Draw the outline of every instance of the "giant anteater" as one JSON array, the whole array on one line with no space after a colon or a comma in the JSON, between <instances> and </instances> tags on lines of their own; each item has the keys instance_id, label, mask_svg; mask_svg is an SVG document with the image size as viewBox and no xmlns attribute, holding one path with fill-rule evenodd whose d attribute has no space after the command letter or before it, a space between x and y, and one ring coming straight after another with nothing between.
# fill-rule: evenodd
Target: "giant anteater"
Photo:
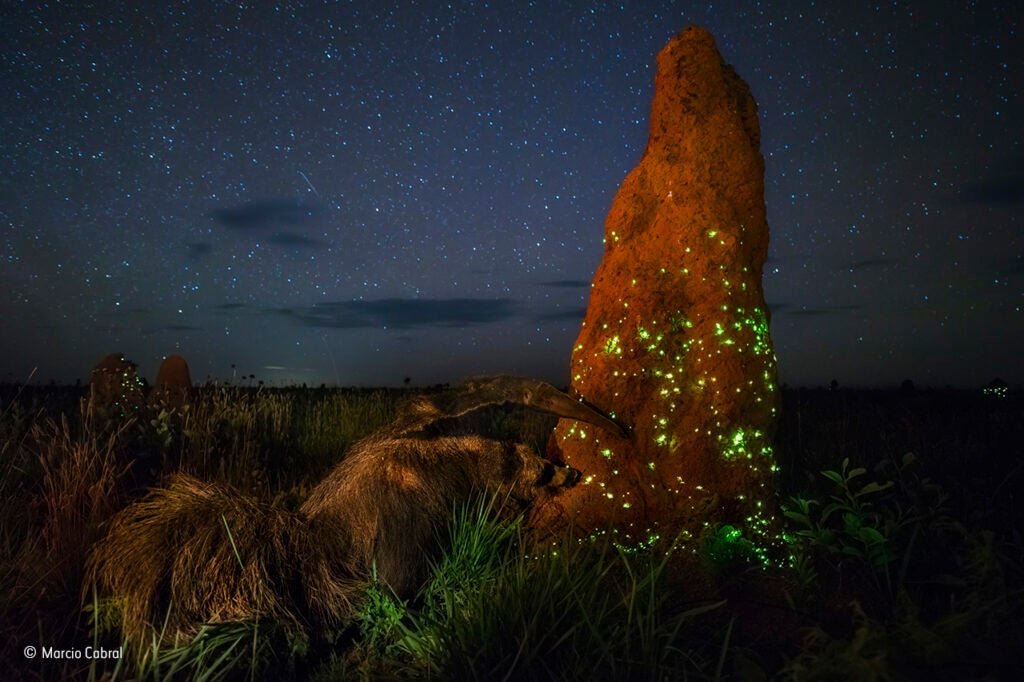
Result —
<instances>
[{"instance_id":1,"label":"giant anteater","mask_svg":"<svg viewBox=\"0 0 1024 682\"><path fill-rule=\"evenodd\" d=\"M296 512L287 512L227 488L180 474L115 515L105 537L92 549L86 590L113 597L121 603L124 635L137 646L145 647L156 633L189 639L202 623L269 618L304 628L314 623L329 626L345 622L371 573L401 596L410 596L420 584L455 508L480 494L504 494L528 504L540 491L574 485L580 472L548 462L526 445L479 434L466 426L466 416L485 406L513 403L590 423L624 436L624 429L591 407L540 381L501 376L469 381L454 391L415 398L400 408L394 422L357 443Z\"/></svg>"}]
</instances>

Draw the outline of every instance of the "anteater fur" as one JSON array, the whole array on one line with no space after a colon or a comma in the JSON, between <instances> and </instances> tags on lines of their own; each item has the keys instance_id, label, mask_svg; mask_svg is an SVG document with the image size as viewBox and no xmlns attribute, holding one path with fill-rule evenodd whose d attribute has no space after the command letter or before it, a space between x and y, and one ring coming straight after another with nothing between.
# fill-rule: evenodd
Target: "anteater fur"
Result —
<instances>
[{"instance_id":1,"label":"anteater fur","mask_svg":"<svg viewBox=\"0 0 1024 682\"><path fill-rule=\"evenodd\" d=\"M122 605L124 634L136 647L146 647L156 633L188 640L203 623L268 618L301 629L332 626L349 620L367 581L374 577L403 597L412 596L426 575L430 559L440 552L445 529L457 508L480 495L498 495L528 504L541 492L574 485L580 472L548 462L524 444L473 433L461 417L488 405L514 403L585 421L622 434L622 428L597 411L542 382L504 376L466 382L458 391L413 399L400 409L393 423L355 444L347 455L315 489L298 511L288 512L225 487L180 474L117 514L89 558L89 600L93 584L101 596L114 596Z\"/></svg>"},{"instance_id":2,"label":"anteater fur","mask_svg":"<svg viewBox=\"0 0 1024 682\"><path fill-rule=\"evenodd\" d=\"M178 473L162 486L115 515L105 536L90 553L88 587L95 585L102 596L115 596L122 610L122 633L139 652L145 650L157 632L186 643L202 624L266 617L304 631L314 620L327 624L342 619L352 606L351 599L363 582L342 570L333 557L348 555L348 535L324 527L300 513L284 511L223 485L206 482Z\"/></svg>"}]
</instances>

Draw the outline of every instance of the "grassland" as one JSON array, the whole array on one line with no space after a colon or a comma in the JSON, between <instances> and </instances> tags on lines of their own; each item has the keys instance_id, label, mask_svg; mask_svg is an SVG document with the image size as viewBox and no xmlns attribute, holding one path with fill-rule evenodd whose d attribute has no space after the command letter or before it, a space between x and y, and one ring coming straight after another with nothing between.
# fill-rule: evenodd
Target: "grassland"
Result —
<instances>
[{"instance_id":1,"label":"grassland","mask_svg":"<svg viewBox=\"0 0 1024 682\"><path fill-rule=\"evenodd\" d=\"M1024 665L1024 545L1021 502L1024 459L1024 401L1018 396L992 397L969 391L786 390L777 441L779 502L788 537L786 565L766 571L726 533L710 532L701 547L702 589L697 591L662 553L563 539L555 551L539 550L521 518L495 520L486 500L461 511L451 529L453 545L417 598L403 603L371 583L358 618L339 632L302 632L273 621L212 624L188 646L156 645L111 660L25 658L25 646L58 650L119 650L117 603L83 593L85 557L111 515L175 470L224 483L293 510L353 442L390 420L404 390L203 388L182 408L154 405L127 414L85 401L77 388L0 386L0 658L16 679L605 679L982 680L1015 679ZM542 447L553 420L524 411L493 411L483 427Z\"/></svg>"}]
</instances>

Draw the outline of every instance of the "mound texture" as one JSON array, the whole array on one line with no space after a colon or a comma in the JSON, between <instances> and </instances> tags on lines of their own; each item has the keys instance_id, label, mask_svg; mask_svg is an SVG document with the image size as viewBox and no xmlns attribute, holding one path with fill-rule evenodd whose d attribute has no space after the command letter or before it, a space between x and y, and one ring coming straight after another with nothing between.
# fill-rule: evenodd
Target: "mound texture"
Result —
<instances>
[{"instance_id":1,"label":"mound texture","mask_svg":"<svg viewBox=\"0 0 1024 682\"><path fill-rule=\"evenodd\" d=\"M774 460L770 444L776 415L777 395L775 362L761 280L768 239L757 106L746 83L723 60L709 32L692 26L671 40L659 55L648 146L638 166L627 176L615 198L605 228L605 253L594 279L590 302L571 360L572 391L634 429L630 441L590 429L570 419L561 420L549 444L549 457L583 471L583 484L555 499L547 512L557 518L571 517L583 530L616 532L623 542L644 544L660 537L690 539L728 523L749 537L774 542L770 509Z\"/></svg>"}]
</instances>

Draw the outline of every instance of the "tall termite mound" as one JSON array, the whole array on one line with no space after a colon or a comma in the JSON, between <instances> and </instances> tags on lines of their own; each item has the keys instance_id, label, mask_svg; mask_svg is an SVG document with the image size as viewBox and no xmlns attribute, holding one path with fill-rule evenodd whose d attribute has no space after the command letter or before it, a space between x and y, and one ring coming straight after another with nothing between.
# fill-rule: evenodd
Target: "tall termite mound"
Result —
<instances>
[{"instance_id":1,"label":"tall termite mound","mask_svg":"<svg viewBox=\"0 0 1024 682\"><path fill-rule=\"evenodd\" d=\"M768 234L764 196L764 169L756 104L746 83L724 62L710 33L692 26L673 38L658 56L649 142L639 165L625 178L606 220L604 257L596 272L587 313L571 359L571 390L634 429L628 440L562 418L548 445L551 456L583 471L582 484L555 499L547 511L551 518L572 518L577 528L615 533L620 542L641 545L663 539L686 541L727 528L733 538L738 531L760 548L774 543L771 478L775 468L771 442L777 407L776 368L762 286L762 268L767 256Z\"/></svg>"}]
</instances>

